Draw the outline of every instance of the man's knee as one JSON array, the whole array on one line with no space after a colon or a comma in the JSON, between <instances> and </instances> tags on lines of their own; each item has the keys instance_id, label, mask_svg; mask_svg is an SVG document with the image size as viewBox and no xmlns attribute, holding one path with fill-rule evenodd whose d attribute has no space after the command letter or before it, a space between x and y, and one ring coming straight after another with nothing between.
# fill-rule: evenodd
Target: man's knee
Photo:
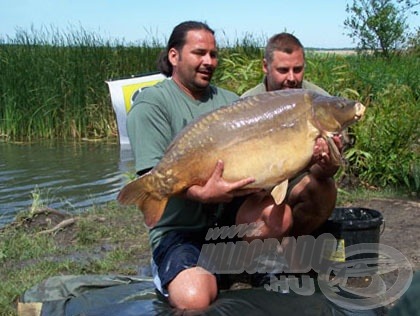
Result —
<instances>
[{"instance_id":1,"label":"man's knee","mask_svg":"<svg viewBox=\"0 0 420 316\"><path fill-rule=\"evenodd\" d=\"M217 284L216 277L200 267L196 267L194 268L187 269L179 273L175 279L169 284L168 288L170 304L174 307L179 309L194 310L198 310L206 308L217 298Z\"/></svg>"},{"instance_id":2,"label":"man's knee","mask_svg":"<svg viewBox=\"0 0 420 316\"><path fill-rule=\"evenodd\" d=\"M309 176L305 178L303 182L298 184L291 193L293 201L292 205L294 222L292 231L292 235L295 236L307 234L311 233L326 221L329 217L334 209L337 195L337 190L335 182L333 178L329 178L321 180L316 179L313 177Z\"/></svg>"},{"instance_id":3,"label":"man's knee","mask_svg":"<svg viewBox=\"0 0 420 316\"><path fill-rule=\"evenodd\" d=\"M277 238L279 239L287 235L292 226L293 219L291 209L288 205L284 203L279 205L276 205L273 199L270 195L266 195L263 197L253 196L245 201L238 211L236 219L236 224L247 224L259 222L262 222L262 225L258 225L258 231L249 238L243 238L249 241L254 239Z\"/></svg>"},{"instance_id":4,"label":"man's knee","mask_svg":"<svg viewBox=\"0 0 420 316\"><path fill-rule=\"evenodd\" d=\"M287 235L292 227L293 221L292 211L290 206L288 204L284 203L277 205L275 203L270 206L270 211L266 215L265 222L270 234L264 238L276 238L280 239Z\"/></svg>"},{"instance_id":5,"label":"man's knee","mask_svg":"<svg viewBox=\"0 0 420 316\"><path fill-rule=\"evenodd\" d=\"M323 212L328 217L329 217L335 205L337 196L337 187L335 182L333 178L329 178L321 181L316 181L315 186L313 190L315 195L314 202Z\"/></svg>"}]
</instances>

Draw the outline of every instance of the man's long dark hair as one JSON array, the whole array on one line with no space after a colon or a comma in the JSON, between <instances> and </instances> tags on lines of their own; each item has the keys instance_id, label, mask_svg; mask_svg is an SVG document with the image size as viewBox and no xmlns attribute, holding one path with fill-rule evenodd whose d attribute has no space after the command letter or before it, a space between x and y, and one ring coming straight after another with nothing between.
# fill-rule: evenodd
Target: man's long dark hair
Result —
<instances>
[{"instance_id":1,"label":"man's long dark hair","mask_svg":"<svg viewBox=\"0 0 420 316\"><path fill-rule=\"evenodd\" d=\"M158 59L157 64L158 70L162 73L167 76L171 76L173 71L173 67L168 58L168 53L170 49L174 48L180 52L185 44L187 32L193 30L205 30L211 32L214 36L214 31L206 24L202 22L192 21L186 21L177 25L173 30L170 37L166 48L161 53Z\"/></svg>"}]
</instances>

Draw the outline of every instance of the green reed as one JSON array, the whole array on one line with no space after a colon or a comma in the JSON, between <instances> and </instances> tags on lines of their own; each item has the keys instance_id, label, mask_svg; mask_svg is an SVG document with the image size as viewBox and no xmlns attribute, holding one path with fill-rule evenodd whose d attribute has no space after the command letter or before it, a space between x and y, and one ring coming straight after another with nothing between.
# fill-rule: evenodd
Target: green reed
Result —
<instances>
[{"instance_id":1,"label":"green reed","mask_svg":"<svg viewBox=\"0 0 420 316\"><path fill-rule=\"evenodd\" d=\"M420 78L418 74L420 70L420 62L417 54L403 54L385 58L370 56L347 56L333 55L315 56L309 59L308 76L332 94L361 100L367 107L364 120L350 129L356 138L355 145L345 154L349 164L348 173L369 185L384 187L388 185L404 187L418 196L420 189L420 109L419 105L420 97Z\"/></svg>"},{"instance_id":2,"label":"green reed","mask_svg":"<svg viewBox=\"0 0 420 316\"><path fill-rule=\"evenodd\" d=\"M81 29L65 33L52 29L18 31L14 38L0 39L0 137L9 140L26 140L46 138L116 137L117 129L106 80L155 71L157 58L163 46L158 40L152 39L135 44L106 40L95 34L89 33ZM375 56L319 52L307 50L305 78L322 87L331 94L361 100L368 108L365 120L357 124L352 131L356 137L356 145L346 154L352 167L348 172L369 184L383 186L388 184L405 186L416 193L420 189L419 146L420 133L419 129L420 65L417 50L410 54L399 54L386 59ZM266 38L258 38L247 34L243 39L220 44L219 66L214 77L214 83L239 94L261 82L263 77L261 59Z\"/></svg>"},{"instance_id":3,"label":"green reed","mask_svg":"<svg viewBox=\"0 0 420 316\"><path fill-rule=\"evenodd\" d=\"M44 138L58 138L105 137L115 135L117 128L105 80L156 70L155 61L160 49L157 43L142 43L140 48L125 45L115 41L104 40L97 35L79 29L67 34L51 29L44 29L40 31L18 31L14 38L2 39L0 45L0 125L0 136L13 140L26 140Z\"/></svg>"},{"instance_id":4,"label":"green reed","mask_svg":"<svg viewBox=\"0 0 420 316\"><path fill-rule=\"evenodd\" d=\"M354 146L345 153L349 166L340 172L341 177L355 177L369 185L384 187L388 185L399 187L404 187L417 195L420 190L420 144L419 109L420 66L418 56L414 54L398 55L385 59L379 57L325 53L316 53L310 50L307 54L305 78L322 87L331 94L359 100L367 106L366 114L364 120L350 129L350 134L356 139ZM240 93L262 81L261 63L262 51L255 51L251 54L238 53L234 50L227 50L221 58L221 67L217 76L218 84Z\"/></svg>"}]
</instances>

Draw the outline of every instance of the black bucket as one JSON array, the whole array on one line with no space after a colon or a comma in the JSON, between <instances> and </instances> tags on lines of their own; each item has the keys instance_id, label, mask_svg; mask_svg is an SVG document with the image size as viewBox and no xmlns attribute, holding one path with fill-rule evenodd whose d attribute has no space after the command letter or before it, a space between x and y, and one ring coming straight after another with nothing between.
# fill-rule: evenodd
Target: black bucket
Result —
<instances>
[{"instance_id":1,"label":"black bucket","mask_svg":"<svg viewBox=\"0 0 420 316\"><path fill-rule=\"evenodd\" d=\"M346 247L363 243L370 243L379 244L381 230L380 232L381 226L384 222L382 214L378 211L373 209L352 207L350 208L335 208L331 216L319 229L319 233L331 233L336 238L339 245ZM370 258L377 258L379 253L370 251L364 252L362 247L356 252L359 254L348 257L346 253L343 259L348 260ZM351 248L358 248L356 246Z\"/></svg>"}]
</instances>

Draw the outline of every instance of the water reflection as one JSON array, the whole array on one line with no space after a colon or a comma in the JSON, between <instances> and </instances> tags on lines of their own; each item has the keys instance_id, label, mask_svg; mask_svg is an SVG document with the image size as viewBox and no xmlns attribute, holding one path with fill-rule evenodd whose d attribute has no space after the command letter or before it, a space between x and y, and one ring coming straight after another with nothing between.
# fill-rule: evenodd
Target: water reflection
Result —
<instances>
[{"instance_id":1,"label":"water reflection","mask_svg":"<svg viewBox=\"0 0 420 316\"><path fill-rule=\"evenodd\" d=\"M37 188L41 194L42 201L50 207L70 212L78 212L89 206L115 200L117 194L127 179L124 173L129 172L134 172L134 164L130 149L120 150L119 143L99 142L87 142L67 143L47 142L49 143L21 144L0 143L0 226L13 220L17 212L30 206L32 202L32 194Z\"/></svg>"}]
</instances>

